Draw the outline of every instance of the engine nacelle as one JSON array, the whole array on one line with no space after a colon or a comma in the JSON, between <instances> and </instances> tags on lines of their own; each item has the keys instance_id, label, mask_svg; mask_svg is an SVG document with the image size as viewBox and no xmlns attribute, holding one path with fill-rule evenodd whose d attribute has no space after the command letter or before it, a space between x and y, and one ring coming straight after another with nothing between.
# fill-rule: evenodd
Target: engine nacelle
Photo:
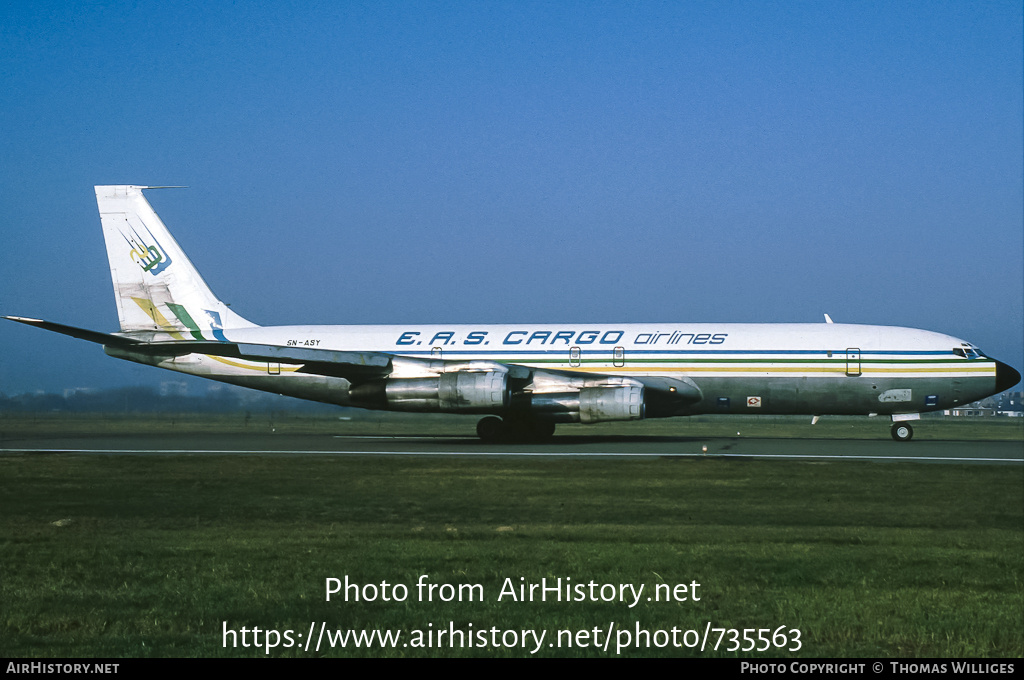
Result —
<instances>
[{"instance_id":1,"label":"engine nacelle","mask_svg":"<svg viewBox=\"0 0 1024 680\"><path fill-rule=\"evenodd\" d=\"M580 391L580 421L586 423L620 420L636 420L644 418L644 390L643 386L625 385L616 387L597 387L585 388Z\"/></svg>"},{"instance_id":2,"label":"engine nacelle","mask_svg":"<svg viewBox=\"0 0 1024 680\"><path fill-rule=\"evenodd\" d=\"M556 422L577 422L588 423L623 420L636 420L644 418L644 389L642 385L628 385L585 387L576 392L532 394L529 408L536 414L548 420Z\"/></svg>"},{"instance_id":3,"label":"engine nacelle","mask_svg":"<svg viewBox=\"0 0 1024 680\"><path fill-rule=\"evenodd\" d=\"M350 389L349 393L351 405L362 407L416 412L485 413L503 410L509 404L509 393L507 373L496 371L457 371L424 378L386 379L363 384Z\"/></svg>"}]
</instances>

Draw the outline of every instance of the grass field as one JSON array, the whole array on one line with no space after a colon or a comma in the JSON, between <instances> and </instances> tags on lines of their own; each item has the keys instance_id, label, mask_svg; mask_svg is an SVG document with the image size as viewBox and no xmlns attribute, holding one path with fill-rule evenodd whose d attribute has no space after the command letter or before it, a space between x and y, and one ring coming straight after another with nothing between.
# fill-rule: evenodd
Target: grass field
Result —
<instances>
[{"instance_id":1,"label":"grass field","mask_svg":"<svg viewBox=\"0 0 1024 680\"><path fill-rule=\"evenodd\" d=\"M267 656L265 647L224 647L224 631L260 630L292 631L269 656L528 656L537 645L522 630L546 631L538 656L613 656L630 632L620 656L1017 657L1024 655L1024 467L851 462L837 464L709 458L628 460L345 457L341 456L85 456L59 455L0 455L0 657ZM519 602L500 595L504 584L540 583L543 578L645 587L639 602ZM322 621L328 630L401 630L398 646L303 649L312 624L316 634ZM345 601L341 593L325 601L325 579L347 577L354 583L408 587L406 601ZM517 631L493 644L454 648L435 634L450 627L464 631ZM680 642L690 643L709 626L740 631L722 634L718 650L667 646L673 627ZM697 582L699 601L647 602L655 588ZM786 645L744 653L743 628L761 648L782 626ZM450 586L421 602L415 584L425 575L427 583ZM482 593L476 601L439 601L462 585L464 597ZM435 636L430 646L414 647L417 631ZM652 636L647 646L634 642L638 628ZM279 417L276 427L298 427Z\"/></svg>"}]
</instances>

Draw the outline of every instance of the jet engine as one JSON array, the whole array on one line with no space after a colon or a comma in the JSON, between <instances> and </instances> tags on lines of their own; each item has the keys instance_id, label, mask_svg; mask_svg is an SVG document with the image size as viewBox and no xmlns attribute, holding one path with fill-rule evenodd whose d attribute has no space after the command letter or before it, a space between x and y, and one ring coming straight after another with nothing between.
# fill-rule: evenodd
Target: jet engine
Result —
<instances>
[{"instance_id":1,"label":"jet engine","mask_svg":"<svg viewBox=\"0 0 1024 680\"><path fill-rule=\"evenodd\" d=\"M574 422L591 423L604 421L631 420L643 419L645 413L644 396L644 387L640 385L627 384L625 385L586 387L574 392L532 394L530 398L530 410L539 417L554 422Z\"/></svg>"},{"instance_id":2,"label":"jet engine","mask_svg":"<svg viewBox=\"0 0 1024 680\"><path fill-rule=\"evenodd\" d=\"M354 406L369 408L422 412L483 413L503 410L509 403L508 373L496 371L455 371L431 377L415 378L395 378L374 381L351 387L349 391L350 403Z\"/></svg>"}]
</instances>

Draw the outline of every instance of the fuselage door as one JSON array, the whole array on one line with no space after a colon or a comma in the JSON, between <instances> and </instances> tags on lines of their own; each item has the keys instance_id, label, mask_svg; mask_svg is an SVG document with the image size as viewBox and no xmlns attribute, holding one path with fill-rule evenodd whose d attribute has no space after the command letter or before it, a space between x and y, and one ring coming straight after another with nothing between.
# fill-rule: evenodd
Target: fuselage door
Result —
<instances>
[{"instance_id":1,"label":"fuselage door","mask_svg":"<svg viewBox=\"0 0 1024 680\"><path fill-rule=\"evenodd\" d=\"M859 348L848 348L846 351L846 375L853 377L859 376L862 374L861 365L861 353Z\"/></svg>"}]
</instances>

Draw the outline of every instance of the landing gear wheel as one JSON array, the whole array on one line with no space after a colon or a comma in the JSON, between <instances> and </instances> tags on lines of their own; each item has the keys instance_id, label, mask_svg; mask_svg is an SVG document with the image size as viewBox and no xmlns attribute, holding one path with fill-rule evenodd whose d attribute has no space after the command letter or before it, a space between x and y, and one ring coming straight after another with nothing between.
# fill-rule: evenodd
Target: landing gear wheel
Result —
<instances>
[{"instance_id":1,"label":"landing gear wheel","mask_svg":"<svg viewBox=\"0 0 1024 680\"><path fill-rule=\"evenodd\" d=\"M891 430L891 436L896 441L910 441L913 436L913 429L910 424L901 422L893 424Z\"/></svg>"},{"instance_id":2,"label":"landing gear wheel","mask_svg":"<svg viewBox=\"0 0 1024 680\"><path fill-rule=\"evenodd\" d=\"M549 421L519 418L515 416L503 419L496 416L488 416L481 419L477 425L477 434L481 440L487 443L534 443L547 441L552 437L555 431L555 422Z\"/></svg>"},{"instance_id":3,"label":"landing gear wheel","mask_svg":"<svg viewBox=\"0 0 1024 680\"><path fill-rule=\"evenodd\" d=\"M507 429L502 419L496 416L487 416L479 421L476 428L477 434L484 442L492 443L500 441L505 438Z\"/></svg>"},{"instance_id":4,"label":"landing gear wheel","mask_svg":"<svg viewBox=\"0 0 1024 680\"><path fill-rule=\"evenodd\" d=\"M552 421L540 420L528 417L524 417L517 414L513 414L504 419L505 434L506 440L512 443L538 443L546 441L553 436L556 424Z\"/></svg>"},{"instance_id":5,"label":"landing gear wheel","mask_svg":"<svg viewBox=\"0 0 1024 680\"><path fill-rule=\"evenodd\" d=\"M533 423L532 434L536 441L545 441L551 438L554 434L556 427L555 423L552 421L536 421Z\"/></svg>"}]
</instances>

